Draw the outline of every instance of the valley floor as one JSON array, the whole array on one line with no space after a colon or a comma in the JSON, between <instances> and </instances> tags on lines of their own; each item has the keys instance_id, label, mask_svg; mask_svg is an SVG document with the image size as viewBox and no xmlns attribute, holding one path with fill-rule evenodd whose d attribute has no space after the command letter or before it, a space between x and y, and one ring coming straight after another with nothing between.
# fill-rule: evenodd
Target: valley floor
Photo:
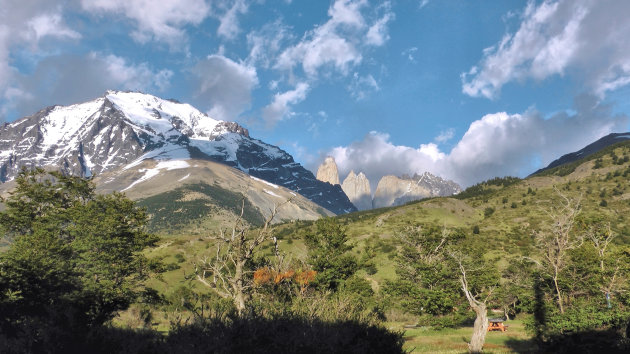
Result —
<instances>
[{"instance_id":1,"label":"valley floor","mask_svg":"<svg viewBox=\"0 0 630 354\"><path fill-rule=\"evenodd\" d=\"M468 351L467 343L470 339L472 332L472 326L452 329L433 330L427 327L408 328L404 328L404 323L398 322L388 322L387 327L392 330L404 331L404 336L405 342L404 349L413 353L464 353ZM515 320L508 321L509 328L507 332L494 331L487 334L484 349L484 353L535 353L537 348L533 338L525 330L523 320L523 316Z\"/></svg>"}]
</instances>

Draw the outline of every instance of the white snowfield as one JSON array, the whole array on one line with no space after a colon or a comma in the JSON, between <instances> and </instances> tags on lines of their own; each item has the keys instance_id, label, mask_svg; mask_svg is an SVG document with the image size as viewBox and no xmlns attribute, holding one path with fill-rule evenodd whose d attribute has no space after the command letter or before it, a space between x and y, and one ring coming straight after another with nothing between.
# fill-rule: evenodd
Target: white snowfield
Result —
<instances>
[{"instance_id":1,"label":"white snowfield","mask_svg":"<svg viewBox=\"0 0 630 354\"><path fill-rule=\"evenodd\" d=\"M276 189L280 188L279 187L278 185L272 183L253 176L250 176L250 178L268 185Z\"/></svg>"},{"instance_id":2,"label":"white snowfield","mask_svg":"<svg viewBox=\"0 0 630 354\"><path fill-rule=\"evenodd\" d=\"M180 119L194 133L189 137L194 139L209 140L213 134L220 134L228 132L226 130L215 132L214 131L218 124L222 122L211 118L204 113L187 104L174 102L143 93L129 92L108 91L106 98L113 103L115 107L122 111L129 120L141 127L151 127L156 134L161 134L166 137L170 134L177 133L172 121L176 118Z\"/></svg>"},{"instance_id":3,"label":"white snowfield","mask_svg":"<svg viewBox=\"0 0 630 354\"><path fill-rule=\"evenodd\" d=\"M191 167L187 161L179 160L170 160L168 161L159 161L155 168L147 169L140 169L139 172L144 172L143 176L135 181L122 191L128 190L137 184L148 180L158 175L160 171L164 169L168 170L181 169Z\"/></svg>"}]
</instances>

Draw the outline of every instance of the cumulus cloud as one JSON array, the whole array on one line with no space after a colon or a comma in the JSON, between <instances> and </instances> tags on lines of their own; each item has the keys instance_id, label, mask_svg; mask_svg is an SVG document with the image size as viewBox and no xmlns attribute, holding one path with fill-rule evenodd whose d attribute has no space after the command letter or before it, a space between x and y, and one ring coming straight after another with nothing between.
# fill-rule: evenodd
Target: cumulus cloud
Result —
<instances>
[{"instance_id":1,"label":"cumulus cloud","mask_svg":"<svg viewBox=\"0 0 630 354\"><path fill-rule=\"evenodd\" d=\"M262 114L264 119L268 126L273 126L278 122L289 117L294 114L291 110L291 106L303 101L306 97L309 87L308 83L301 82L296 85L295 89L280 93L275 94L272 102L267 106L263 108Z\"/></svg>"},{"instance_id":2,"label":"cumulus cloud","mask_svg":"<svg viewBox=\"0 0 630 354\"><path fill-rule=\"evenodd\" d=\"M251 65L259 65L267 70L270 67L274 59L282 49L285 41L292 38L289 28L279 20L274 21L274 22L264 25L261 29L248 33L246 37L250 52L246 61Z\"/></svg>"},{"instance_id":3,"label":"cumulus cloud","mask_svg":"<svg viewBox=\"0 0 630 354\"><path fill-rule=\"evenodd\" d=\"M162 0L158 2L150 0L82 0L81 3L84 10L97 14L107 14L111 13L124 16L132 20L137 27L131 34L134 39L142 44L152 40L167 42L172 49L180 49L185 38L184 25L198 25L210 15L210 6L203 0Z\"/></svg>"},{"instance_id":4,"label":"cumulus cloud","mask_svg":"<svg viewBox=\"0 0 630 354\"><path fill-rule=\"evenodd\" d=\"M355 142L345 147L335 147L327 154L334 157L339 169L340 178L344 178L351 170L364 172L371 184L371 190L375 190L378 182L382 176L392 174L397 176L415 171L423 171L427 170L434 171L438 165L438 161L442 161L445 157L444 153L440 152L435 144L423 144L416 148L396 145L391 142L389 134L371 131L363 140Z\"/></svg>"},{"instance_id":5,"label":"cumulus cloud","mask_svg":"<svg viewBox=\"0 0 630 354\"><path fill-rule=\"evenodd\" d=\"M228 39L234 39L241 30L239 24L239 20L238 16L241 14L245 14L248 10L248 4L243 0L236 0L231 4L232 6L227 8L227 9L223 15L219 17L220 24L217 30L218 35ZM220 4L224 7L227 7L227 4Z\"/></svg>"},{"instance_id":6,"label":"cumulus cloud","mask_svg":"<svg viewBox=\"0 0 630 354\"><path fill-rule=\"evenodd\" d=\"M192 70L197 82L196 99L209 105L208 114L214 118L233 121L243 112L249 108L251 104L251 92L258 84L258 76L255 68L244 63L240 62L236 62L224 56L215 54L209 56L205 59L198 62Z\"/></svg>"},{"instance_id":7,"label":"cumulus cloud","mask_svg":"<svg viewBox=\"0 0 630 354\"><path fill-rule=\"evenodd\" d=\"M627 40L630 27L626 14L630 13L630 2L611 0L592 1L584 0L548 0L538 4L530 2L524 11L519 29L514 34L506 33L501 41L494 46L484 50L482 61L467 72L462 74L463 92L469 96L493 98L500 92L502 86L512 81L522 81L527 79L542 80L555 75L575 74L594 93L601 97L608 91L614 90L630 83L630 41Z\"/></svg>"},{"instance_id":8,"label":"cumulus cloud","mask_svg":"<svg viewBox=\"0 0 630 354\"><path fill-rule=\"evenodd\" d=\"M168 70L155 70L145 63L133 64L120 57L93 52L84 56L64 55L48 57L39 62L33 74L19 77L19 87L11 90L12 94L10 109L14 110L21 116L33 113L47 105L58 104L70 104L89 100L102 94L109 89L149 91L160 91L166 89L169 85L169 81L173 73Z\"/></svg>"},{"instance_id":9,"label":"cumulus cloud","mask_svg":"<svg viewBox=\"0 0 630 354\"><path fill-rule=\"evenodd\" d=\"M11 65L10 56L13 51L23 48L29 48L31 52L36 53L39 41L45 38L51 40L74 40L80 38L80 34L69 27L64 20L62 10L57 1L43 0L32 0L27 2L11 1L2 4L0 12L0 111L4 114L15 106L14 100L28 97L29 93L23 91L16 82L19 71Z\"/></svg>"},{"instance_id":10,"label":"cumulus cloud","mask_svg":"<svg viewBox=\"0 0 630 354\"><path fill-rule=\"evenodd\" d=\"M383 45L387 39L387 24L394 16L385 5L385 14L369 27L366 23L366 19L361 11L367 4L367 0L336 0L331 6L328 11L329 18L327 22L308 32L299 43L284 50L278 57L275 67L282 70L291 70L300 64L304 72L310 78L316 77L321 67L330 67L343 75L347 75L350 67L357 65L363 60L362 45Z\"/></svg>"},{"instance_id":11,"label":"cumulus cloud","mask_svg":"<svg viewBox=\"0 0 630 354\"><path fill-rule=\"evenodd\" d=\"M372 132L361 141L353 143L345 147L336 147L327 153L336 158L341 177L351 171L363 171L374 186L382 176L388 174L400 175L428 171L453 180L465 186L498 176L513 175L523 177L544 166L562 155L583 148L585 143L592 142L609 133L626 129L629 121L628 116L612 114L611 106L599 104L594 96L579 96L575 103L576 114L559 113L547 118L534 111L529 111L522 114L510 114L503 112L487 115L472 123L461 139L449 153L441 152L435 143L423 144L417 148L395 145L387 134Z\"/></svg>"}]
</instances>

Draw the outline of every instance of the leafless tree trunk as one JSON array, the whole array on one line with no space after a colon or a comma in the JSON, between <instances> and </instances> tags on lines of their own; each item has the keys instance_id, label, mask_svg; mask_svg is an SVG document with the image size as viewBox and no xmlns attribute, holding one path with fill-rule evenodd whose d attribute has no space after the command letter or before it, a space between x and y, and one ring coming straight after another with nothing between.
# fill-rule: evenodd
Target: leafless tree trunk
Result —
<instances>
[{"instance_id":1,"label":"leafless tree trunk","mask_svg":"<svg viewBox=\"0 0 630 354\"><path fill-rule=\"evenodd\" d=\"M219 236L210 236L208 239L217 241L216 254L211 257L206 257L195 264L195 272L197 280L211 288L221 297L232 300L240 317L243 315L248 297L248 292L252 285L248 280L246 266L247 262L252 259L257 248L268 239L271 233L270 226L280 207L290 201L290 199L274 207L261 228L252 236L248 236L250 229L245 224L243 218L246 199L242 199L241 211L232 228L231 233L221 230Z\"/></svg>"}]
</instances>

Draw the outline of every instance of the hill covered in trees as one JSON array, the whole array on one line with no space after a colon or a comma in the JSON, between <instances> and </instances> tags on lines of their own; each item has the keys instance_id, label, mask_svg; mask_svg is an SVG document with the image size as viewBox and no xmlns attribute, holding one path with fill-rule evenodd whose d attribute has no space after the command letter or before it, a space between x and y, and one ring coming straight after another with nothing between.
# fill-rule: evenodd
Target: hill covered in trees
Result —
<instances>
[{"instance_id":1,"label":"hill covered in trees","mask_svg":"<svg viewBox=\"0 0 630 354\"><path fill-rule=\"evenodd\" d=\"M114 319L102 322L110 334L128 327L127 335L148 346L175 342L193 333L204 333L206 343L214 330L229 336L232 330L257 323L267 328L299 323L311 329L310 335L332 338L329 346L358 352L366 348L362 332L391 349L401 350L402 334L386 330L383 323L402 322L433 329L474 325L474 331L467 339L472 353L483 348L488 313L491 309L508 318L522 317L539 350L554 352L563 350L628 351L630 251L630 161L630 144L624 141L570 165L562 165L526 179L498 178L475 185L453 198L436 198L413 202L398 207L370 210L317 221L295 221L273 226L265 219L263 228L253 229L242 218L208 231L183 232L175 229L160 231L160 240L140 253L153 267L154 276L139 280L145 295L135 295L129 307L113 309ZM330 327L344 336L330 337ZM300 348L296 338L286 348ZM155 330L168 331L168 337L157 335ZM317 342L300 339L306 346ZM3 301L12 301L5 290ZM247 210L245 205L236 205L237 210ZM279 346L278 342L268 341L268 345ZM255 337L250 343L262 344Z\"/></svg>"}]
</instances>

